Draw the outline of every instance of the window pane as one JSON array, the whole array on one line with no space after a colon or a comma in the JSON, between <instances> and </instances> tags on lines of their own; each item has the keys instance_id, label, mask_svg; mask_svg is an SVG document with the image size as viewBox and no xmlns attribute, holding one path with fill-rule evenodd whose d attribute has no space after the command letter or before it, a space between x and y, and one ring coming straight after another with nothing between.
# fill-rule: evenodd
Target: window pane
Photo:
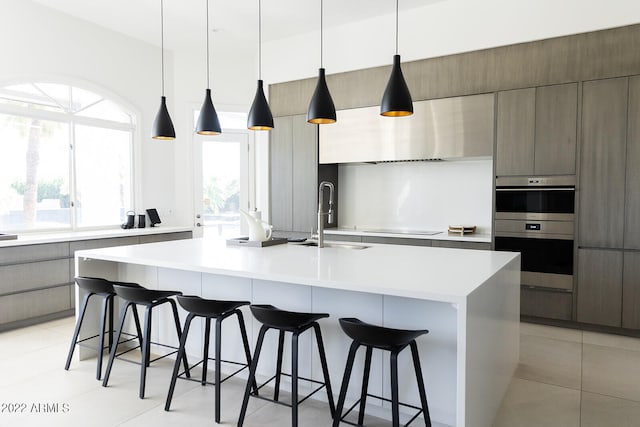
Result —
<instances>
[{"instance_id":1,"label":"window pane","mask_svg":"<svg viewBox=\"0 0 640 427\"><path fill-rule=\"evenodd\" d=\"M11 85L0 89L0 104L5 104L18 106L26 108L58 112L64 112L64 110L57 101L46 95L33 84L20 84L18 85Z\"/></svg>"},{"instance_id":2,"label":"window pane","mask_svg":"<svg viewBox=\"0 0 640 427\"><path fill-rule=\"evenodd\" d=\"M217 112L218 116L222 129L243 129L243 130L247 128L247 113L241 112ZM194 124L197 123L199 117L200 111L198 110L194 110Z\"/></svg>"},{"instance_id":3,"label":"window pane","mask_svg":"<svg viewBox=\"0 0 640 427\"><path fill-rule=\"evenodd\" d=\"M131 206L131 161L130 157L131 149L131 132L77 125L75 135L76 140L75 151L76 167L77 221L78 227L117 225L123 222L124 214Z\"/></svg>"},{"instance_id":4,"label":"window pane","mask_svg":"<svg viewBox=\"0 0 640 427\"><path fill-rule=\"evenodd\" d=\"M77 113L78 116L97 118L105 120L109 120L124 123L131 123L131 116L123 111L119 106L108 100L103 100Z\"/></svg>"},{"instance_id":5,"label":"window pane","mask_svg":"<svg viewBox=\"0 0 640 427\"><path fill-rule=\"evenodd\" d=\"M205 231L207 236L212 230L213 234L228 237L236 237L240 235L240 221L239 217L240 195L240 143L220 140L203 141L203 207ZM224 139L224 134L218 137Z\"/></svg>"},{"instance_id":6,"label":"window pane","mask_svg":"<svg viewBox=\"0 0 640 427\"><path fill-rule=\"evenodd\" d=\"M0 231L63 228L70 227L69 190L69 176L68 125L63 123L12 115L0 114L0 157L3 161L0 177Z\"/></svg>"}]
</instances>

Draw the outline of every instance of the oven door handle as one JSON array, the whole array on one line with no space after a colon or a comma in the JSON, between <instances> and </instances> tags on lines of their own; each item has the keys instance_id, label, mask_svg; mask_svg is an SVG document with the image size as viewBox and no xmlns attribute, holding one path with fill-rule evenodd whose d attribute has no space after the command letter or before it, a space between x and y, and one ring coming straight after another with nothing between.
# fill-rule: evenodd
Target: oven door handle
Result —
<instances>
[{"instance_id":1,"label":"oven door handle","mask_svg":"<svg viewBox=\"0 0 640 427\"><path fill-rule=\"evenodd\" d=\"M537 191L575 191L575 187L509 187L503 188L497 186L496 191L501 192L511 192L532 191L530 192Z\"/></svg>"}]
</instances>

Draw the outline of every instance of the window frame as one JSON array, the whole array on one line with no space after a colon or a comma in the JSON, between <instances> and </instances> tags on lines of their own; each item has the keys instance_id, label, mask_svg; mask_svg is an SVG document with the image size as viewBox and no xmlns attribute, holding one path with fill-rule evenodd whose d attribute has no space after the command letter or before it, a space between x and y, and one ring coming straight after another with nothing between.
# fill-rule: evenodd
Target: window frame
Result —
<instances>
[{"instance_id":1,"label":"window frame","mask_svg":"<svg viewBox=\"0 0 640 427\"><path fill-rule=\"evenodd\" d=\"M43 110L14 105L0 104L0 114L11 115L29 118L34 118L66 124L68 128L68 169L70 210L68 226L60 227L50 227L20 228L5 230L14 233L26 233L33 234L53 232L69 232L108 229L112 229L119 224L110 224L94 226L78 226L76 168L76 140L75 131L77 125L129 132L129 153L130 175L129 202L125 201L125 210L135 210L137 200L140 193L136 159L139 159L139 150L140 130L138 124L140 115L138 111L120 97L92 84L73 82L62 79L58 80L44 79L21 79L1 82L0 87L4 87L22 84L57 84L79 89L93 93L99 96L100 100L90 104L74 112L66 111L53 111ZM116 105L132 119L129 123L120 122L91 117L79 116L78 114L103 100L107 100Z\"/></svg>"}]
</instances>

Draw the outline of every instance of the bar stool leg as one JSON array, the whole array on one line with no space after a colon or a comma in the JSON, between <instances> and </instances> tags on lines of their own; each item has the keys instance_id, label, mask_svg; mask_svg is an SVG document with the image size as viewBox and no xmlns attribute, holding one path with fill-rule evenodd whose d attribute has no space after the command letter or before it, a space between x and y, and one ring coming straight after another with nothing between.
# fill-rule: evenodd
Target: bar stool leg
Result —
<instances>
[{"instance_id":1,"label":"bar stool leg","mask_svg":"<svg viewBox=\"0 0 640 427\"><path fill-rule=\"evenodd\" d=\"M144 330L142 354L140 381L139 395L140 399L144 399L146 380L146 370L149 364L150 354L151 332L152 310L152 305L147 305L145 311Z\"/></svg>"},{"instance_id":2,"label":"bar stool leg","mask_svg":"<svg viewBox=\"0 0 640 427\"><path fill-rule=\"evenodd\" d=\"M392 406L392 427L399 427L399 401L398 378L398 367L397 363L398 351L391 351L390 361L391 369L391 384Z\"/></svg>"},{"instance_id":3,"label":"bar stool leg","mask_svg":"<svg viewBox=\"0 0 640 427\"><path fill-rule=\"evenodd\" d=\"M237 316L238 321L244 348L247 364L250 368L251 362L251 355L245 326L243 316L241 310L237 309L235 312ZM258 396L258 390L256 381L254 380L252 385L254 389L254 394Z\"/></svg>"},{"instance_id":4,"label":"bar stool leg","mask_svg":"<svg viewBox=\"0 0 640 427\"><path fill-rule=\"evenodd\" d=\"M423 414L424 419L426 427L431 427L431 423L424 384L422 372L420 363L416 341L415 340L410 343L410 346L416 375Z\"/></svg>"},{"instance_id":5,"label":"bar stool leg","mask_svg":"<svg viewBox=\"0 0 640 427\"><path fill-rule=\"evenodd\" d=\"M169 411L175 387L179 373L180 366L181 362L181 356L184 351L185 353L185 348L187 337L191 322L196 315L190 313L187 317L181 339L178 351L174 365L170 386L165 405L165 411Z\"/></svg>"},{"instance_id":6,"label":"bar stool leg","mask_svg":"<svg viewBox=\"0 0 640 427\"><path fill-rule=\"evenodd\" d=\"M221 400L221 328L222 318L218 317L216 320L215 353L215 422L220 424Z\"/></svg>"},{"instance_id":7,"label":"bar stool leg","mask_svg":"<svg viewBox=\"0 0 640 427\"><path fill-rule=\"evenodd\" d=\"M291 397L292 419L292 427L298 427L298 339L299 335L296 331L292 334L291 347Z\"/></svg>"},{"instance_id":8,"label":"bar stool leg","mask_svg":"<svg viewBox=\"0 0 640 427\"><path fill-rule=\"evenodd\" d=\"M364 371L363 380L362 384L361 397L359 409L358 424L363 426L366 404L366 400L367 396L372 354L373 347L367 346L366 351Z\"/></svg>"},{"instance_id":9,"label":"bar stool leg","mask_svg":"<svg viewBox=\"0 0 640 427\"><path fill-rule=\"evenodd\" d=\"M344 406L345 401L350 378L356 353L358 349L360 344L354 340L350 347L346 363L340 392L338 402L335 413L333 419L333 427L338 427L340 423Z\"/></svg>"},{"instance_id":10,"label":"bar stool leg","mask_svg":"<svg viewBox=\"0 0 640 427\"><path fill-rule=\"evenodd\" d=\"M284 343L285 333L282 329L279 333L278 350L277 362L276 369L275 388L274 393L274 400L278 401L279 398L280 384L282 369L283 349Z\"/></svg>"},{"instance_id":11,"label":"bar stool leg","mask_svg":"<svg viewBox=\"0 0 640 427\"><path fill-rule=\"evenodd\" d=\"M174 319L178 340L180 340L182 335L179 317L177 309L176 302L172 299L167 299L170 304L173 312ZM185 371L185 377L190 379L190 371L186 355L186 352L184 352L182 358Z\"/></svg>"},{"instance_id":12,"label":"bar stool leg","mask_svg":"<svg viewBox=\"0 0 640 427\"><path fill-rule=\"evenodd\" d=\"M255 377L259 358L264 339L266 333L269 328L264 325L260 329L253 358L250 369L249 376L245 390L243 401L238 421L237 427L242 427L246 413L247 408L251 389L251 384L255 382Z\"/></svg>"},{"instance_id":13,"label":"bar stool leg","mask_svg":"<svg viewBox=\"0 0 640 427\"><path fill-rule=\"evenodd\" d=\"M133 309L132 309L136 331L141 351L142 351L143 345L143 336L140 323L138 312L135 304L133 304Z\"/></svg>"},{"instance_id":14,"label":"bar stool leg","mask_svg":"<svg viewBox=\"0 0 640 427\"><path fill-rule=\"evenodd\" d=\"M115 338L114 343L111 349L108 364L104 376L102 386L107 387L110 374L113 363L114 362L119 340L120 340L121 335L126 316L127 310L132 303L125 301L124 305L121 307L118 325ZM135 307L132 309L135 310Z\"/></svg>"},{"instance_id":15,"label":"bar stool leg","mask_svg":"<svg viewBox=\"0 0 640 427\"><path fill-rule=\"evenodd\" d=\"M210 343L210 334L211 318L205 318L205 328L204 341L203 362L203 366L202 379L201 383L203 386L206 385L208 368L209 347Z\"/></svg>"},{"instance_id":16,"label":"bar stool leg","mask_svg":"<svg viewBox=\"0 0 640 427\"><path fill-rule=\"evenodd\" d=\"M323 343L321 331L320 327L318 323L314 323L313 326L316 337L322 370L329 404L332 418L335 414L335 406L333 398L333 395L326 358L325 351Z\"/></svg>"},{"instance_id":17,"label":"bar stool leg","mask_svg":"<svg viewBox=\"0 0 640 427\"><path fill-rule=\"evenodd\" d=\"M114 295L109 295L108 294L107 299L109 302L108 310L109 322L109 328L108 337L109 351L109 353L113 344L114 321Z\"/></svg>"},{"instance_id":18,"label":"bar stool leg","mask_svg":"<svg viewBox=\"0 0 640 427\"><path fill-rule=\"evenodd\" d=\"M102 365L104 346L104 337L106 321L107 312L107 308L109 301L107 297L103 297L101 311L100 325L100 329L98 337L97 358L97 364L96 379L99 380L101 379L102 369Z\"/></svg>"},{"instance_id":19,"label":"bar stool leg","mask_svg":"<svg viewBox=\"0 0 640 427\"><path fill-rule=\"evenodd\" d=\"M80 330L90 296L95 295L92 293L87 293L84 297L82 303L79 317L76 323L73 336L68 354L67 360L65 366L65 370L69 369L77 341Z\"/></svg>"}]
</instances>

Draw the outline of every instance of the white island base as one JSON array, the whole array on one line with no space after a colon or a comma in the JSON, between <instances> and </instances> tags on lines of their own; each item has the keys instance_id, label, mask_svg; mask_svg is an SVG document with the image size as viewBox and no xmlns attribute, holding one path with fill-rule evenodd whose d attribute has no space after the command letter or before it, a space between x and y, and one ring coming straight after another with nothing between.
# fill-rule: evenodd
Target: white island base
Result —
<instances>
[{"instance_id":1,"label":"white island base","mask_svg":"<svg viewBox=\"0 0 640 427\"><path fill-rule=\"evenodd\" d=\"M336 248L313 248L290 244L264 248L228 247L221 240L193 239L76 252L76 274L139 283L148 288L177 290L206 298L244 300L259 304L270 304L292 311L327 312L332 317L320 320L334 395L337 399L350 342L337 323L340 317L356 317L367 322L395 328L428 329L430 333L417 339L433 426L490 427L518 362L519 352L519 318L520 256L514 253L374 244L363 250ZM374 350L369 387L370 393L390 398L389 355ZM399 356L400 401L420 406L409 349ZM300 376L321 380L322 374L312 334L306 333L300 337ZM223 359L242 361L244 357L236 320L223 321ZM154 316L152 340L177 345L169 307L160 307ZM265 380L275 373L277 333L271 331L266 337L257 374ZM193 321L186 349L194 363L202 353L203 323ZM364 350L360 350L353 370L346 407L360 395ZM82 335L87 336L97 329L99 308L95 302L85 318ZM367 414L389 417L388 404L375 399L368 399ZM253 351L259 326L246 306L243 311ZM287 336L283 371L289 372L290 360ZM94 356L90 349L80 348L80 358ZM326 401L324 390L313 396ZM183 322L187 314L179 308Z\"/></svg>"}]
</instances>

